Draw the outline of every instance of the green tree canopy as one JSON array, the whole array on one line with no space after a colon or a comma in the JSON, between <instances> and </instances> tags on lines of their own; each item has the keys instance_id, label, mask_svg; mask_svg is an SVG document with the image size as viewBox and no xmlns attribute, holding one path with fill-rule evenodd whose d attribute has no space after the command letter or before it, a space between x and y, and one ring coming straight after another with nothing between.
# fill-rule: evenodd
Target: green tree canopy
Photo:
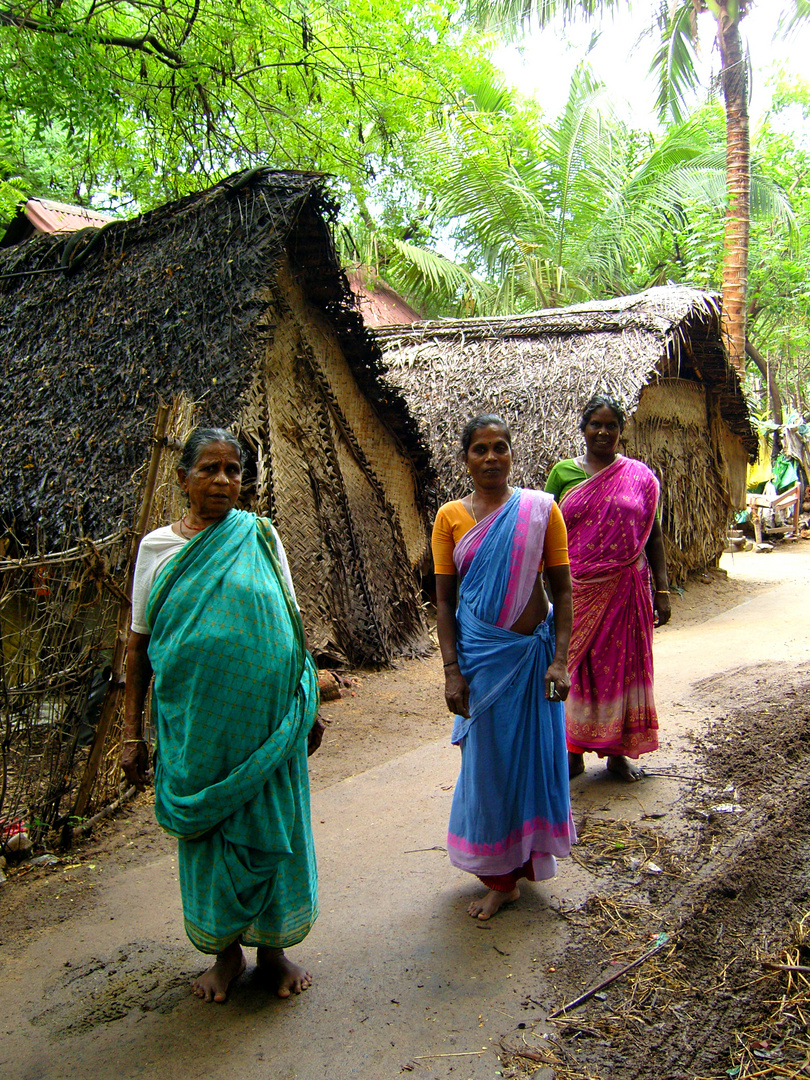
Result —
<instances>
[{"instance_id":1,"label":"green tree canopy","mask_svg":"<svg viewBox=\"0 0 810 1080\"><path fill-rule=\"evenodd\" d=\"M339 172L349 183L362 184L391 166L407 167L420 133L456 95L462 73L488 64L478 35L456 24L436 0L163 0L60 0L0 2L0 159L7 184L87 201L88 196L117 206L132 201L142 208L200 186L237 168L258 163Z\"/></svg>"},{"instance_id":2,"label":"green tree canopy","mask_svg":"<svg viewBox=\"0 0 810 1080\"><path fill-rule=\"evenodd\" d=\"M462 109L447 111L440 126L425 135L422 148L439 165L430 195L420 203L424 212L408 235L391 223L365 222L357 257L379 268L388 281L431 313L507 313L632 292L669 279L717 287L722 259L722 220L725 209L725 161L722 111L712 106L657 136L631 130L614 116L603 90L583 68L573 78L568 103L556 121L542 121L533 105L496 84L480 79ZM784 224L790 221L789 205L777 185L758 173L754 187L757 211Z\"/></svg>"}]
</instances>

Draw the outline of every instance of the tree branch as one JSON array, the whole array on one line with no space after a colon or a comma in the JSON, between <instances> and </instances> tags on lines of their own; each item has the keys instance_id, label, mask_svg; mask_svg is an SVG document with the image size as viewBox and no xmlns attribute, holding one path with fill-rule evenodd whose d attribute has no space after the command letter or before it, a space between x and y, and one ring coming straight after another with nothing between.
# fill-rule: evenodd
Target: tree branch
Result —
<instances>
[{"instance_id":1,"label":"tree branch","mask_svg":"<svg viewBox=\"0 0 810 1080\"><path fill-rule=\"evenodd\" d=\"M130 51L143 52L153 57L166 65L175 69L181 69L187 66L181 55L161 43L152 33L137 37L112 36L99 34L92 37L93 44L122 48ZM12 8L2 8L0 12L0 25L49 35L54 37L61 36L86 39L87 35L67 26L59 26L41 21L17 12ZM191 21L186 30L191 30Z\"/></svg>"},{"instance_id":2,"label":"tree branch","mask_svg":"<svg viewBox=\"0 0 810 1080\"><path fill-rule=\"evenodd\" d=\"M767 385L772 409L772 418L777 425L781 426L783 422L783 413L781 395L771 366L752 343L746 338L745 349L746 355L752 360L758 369Z\"/></svg>"},{"instance_id":3,"label":"tree branch","mask_svg":"<svg viewBox=\"0 0 810 1080\"><path fill-rule=\"evenodd\" d=\"M194 0L194 7L179 42L179 46L182 47L187 40L192 30L199 11L199 0Z\"/></svg>"}]
</instances>

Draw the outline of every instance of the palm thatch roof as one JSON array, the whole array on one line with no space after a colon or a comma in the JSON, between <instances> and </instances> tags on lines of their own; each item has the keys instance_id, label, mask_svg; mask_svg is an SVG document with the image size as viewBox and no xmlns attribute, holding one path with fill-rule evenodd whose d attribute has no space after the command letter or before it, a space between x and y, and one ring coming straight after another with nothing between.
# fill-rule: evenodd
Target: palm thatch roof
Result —
<instances>
[{"instance_id":1,"label":"palm thatch roof","mask_svg":"<svg viewBox=\"0 0 810 1080\"><path fill-rule=\"evenodd\" d=\"M320 175L260 169L236 175L209 189L135 218L69 236L42 236L0 253L0 347L3 357L0 398L4 422L0 435L0 525L30 549L49 550L69 546L76 535L105 535L131 523L136 494L134 475L146 459L156 405L179 394L198 404L197 421L203 424L231 423L251 382L264 339L273 331L272 303L267 291L282 256L290 258L307 300L333 327L358 385L424 475L428 454L400 393L381 380L380 351L364 326L335 255L330 230L337 208Z\"/></svg>"},{"instance_id":2,"label":"palm thatch roof","mask_svg":"<svg viewBox=\"0 0 810 1080\"><path fill-rule=\"evenodd\" d=\"M722 546L726 518L736 500L746 457L755 453L756 444L739 378L727 360L721 338L719 297L682 286L660 286L637 295L508 317L433 321L376 329L390 379L402 390L430 442L439 478L435 501L461 497L468 486L458 455L460 430L469 418L488 411L500 414L512 425L516 483L541 488L556 461L581 454L582 443L578 425L581 409L594 392L608 392L624 402L631 420L625 432L625 451L650 463L662 480L665 522L669 521L671 547L687 551L680 567L684 572L711 561ZM673 425L686 432L686 446L699 429L708 459L727 457L722 475L709 476L692 462L671 460ZM687 539L683 523L690 515L695 519Z\"/></svg>"},{"instance_id":3,"label":"palm thatch roof","mask_svg":"<svg viewBox=\"0 0 810 1080\"><path fill-rule=\"evenodd\" d=\"M383 379L380 349L365 326L335 254L331 230L337 208L321 175L255 169L129 221L116 221L65 236L41 236L0 252L0 406L5 420L0 436L0 551L11 557L63 552L88 537L96 540L132 526L151 445L158 404L174 402L169 440L149 528L179 516L172 478L176 447L194 423L235 428L250 451L242 504L273 517L287 550L313 651L324 657L356 663L383 661L427 647L427 631L413 568L425 549L426 525L422 487L432 477L428 450L401 392Z\"/></svg>"}]
</instances>

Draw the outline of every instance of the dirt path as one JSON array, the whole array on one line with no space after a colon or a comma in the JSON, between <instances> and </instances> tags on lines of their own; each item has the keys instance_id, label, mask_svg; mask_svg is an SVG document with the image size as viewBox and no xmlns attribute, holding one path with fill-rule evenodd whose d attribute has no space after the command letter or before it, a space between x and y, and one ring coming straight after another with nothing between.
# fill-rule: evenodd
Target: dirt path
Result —
<instances>
[{"instance_id":1,"label":"dirt path","mask_svg":"<svg viewBox=\"0 0 810 1080\"><path fill-rule=\"evenodd\" d=\"M612 781L592 761L571 789L581 843L553 882L526 889L523 899L483 927L462 914L476 883L447 865L442 844L457 763L441 701L438 658L363 677L355 695L323 709L331 719L324 750L313 761L313 809L320 866L322 914L311 936L294 952L313 969L316 985L303 997L283 1004L268 997L247 973L226 1008L205 1008L188 996L187 982L201 964L183 934L172 843L156 830L145 798L65 863L15 879L0 890L3 994L0 1000L0 1075L18 1078L207 1077L274 1080L375 1080L407 1074L443 1080L504 1076L629 1078L726 1077L733 1029L760 1021L776 991L772 982L757 982L761 959L810 908L810 783L806 764L810 751L810 543L762 556L736 555L728 577L695 584L675 602L673 622L656 635L657 694L663 721L662 746L644 783L630 789ZM546 1015L648 948L664 932L671 936L653 959L561 1022L546 1022Z\"/></svg>"}]
</instances>

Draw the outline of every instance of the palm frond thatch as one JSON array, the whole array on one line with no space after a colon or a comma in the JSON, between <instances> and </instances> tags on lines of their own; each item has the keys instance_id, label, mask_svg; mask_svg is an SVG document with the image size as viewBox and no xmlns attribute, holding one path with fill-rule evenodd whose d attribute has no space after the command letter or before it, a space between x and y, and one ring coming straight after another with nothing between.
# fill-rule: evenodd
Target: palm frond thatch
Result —
<instances>
[{"instance_id":1,"label":"palm frond thatch","mask_svg":"<svg viewBox=\"0 0 810 1080\"><path fill-rule=\"evenodd\" d=\"M738 377L727 362L720 336L718 297L686 287L661 286L636 295L514 316L428 322L376 329L390 378L402 391L430 444L439 479L438 502L463 496L468 485L458 454L460 430L468 419L483 413L500 413L512 426L517 484L542 488L554 462L582 452L578 424L581 408L594 392L607 392L622 400L631 418L624 435L626 452L647 462L662 481L662 518L674 580L713 563L722 549L730 513L744 498L746 464L757 447Z\"/></svg>"},{"instance_id":2,"label":"palm frond thatch","mask_svg":"<svg viewBox=\"0 0 810 1080\"><path fill-rule=\"evenodd\" d=\"M114 222L89 234L35 239L0 254L0 340L3 356L0 397L5 422L0 433L0 540L11 554L39 554L71 548L83 536L99 537L130 526L157 405L179 397L196 405L196 422L236 428L251 451L247 507L272 514L287 548L312 646L326 654L359 662L383 661L426 644L426 632L411 568L422 554L426 540L420 486L431 480L427 452L400 393L382 380L379 350L364 326L335 255L330 229L337 212L322 177L312 174L257 169L129 221Z\"/></svg>"}]
</instances>

